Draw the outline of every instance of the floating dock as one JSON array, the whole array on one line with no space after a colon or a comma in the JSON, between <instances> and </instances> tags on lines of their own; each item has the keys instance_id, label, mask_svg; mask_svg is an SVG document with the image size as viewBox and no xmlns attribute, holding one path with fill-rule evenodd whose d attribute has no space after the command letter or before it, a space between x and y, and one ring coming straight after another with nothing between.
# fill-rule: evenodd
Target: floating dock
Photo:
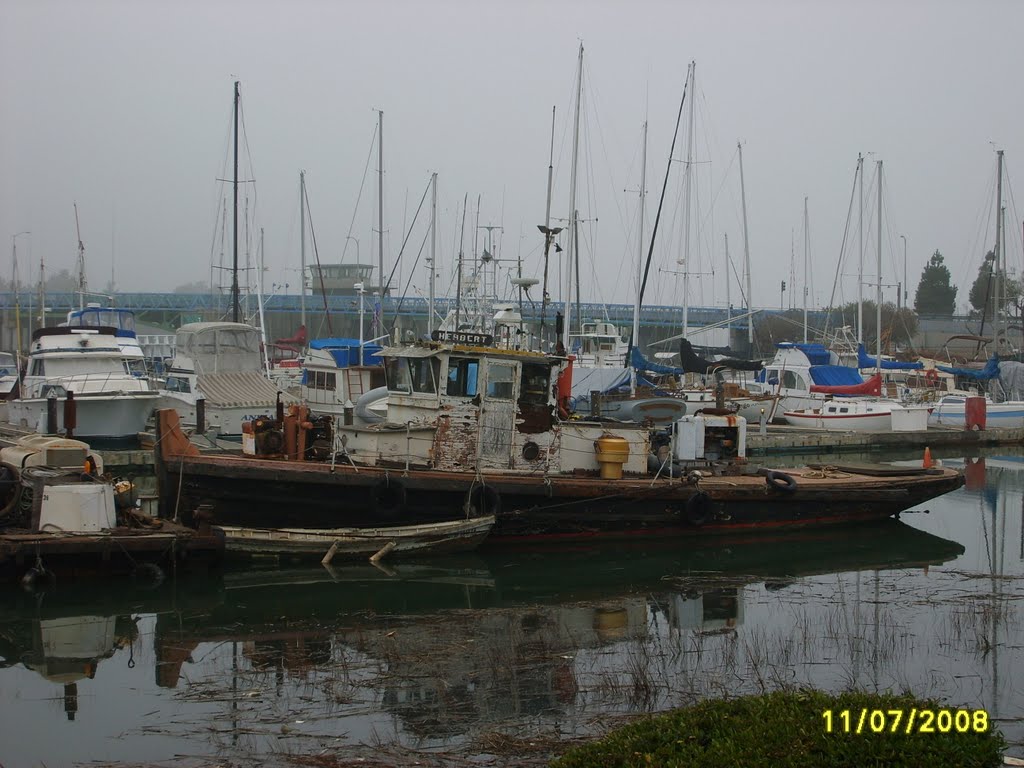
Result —
<instances>
[{"instance_id":1,"label":"floating dock","mask_svg":"<svg viewBox=\"0 0 1024 768\"><path fill-rule=\"evenodd\" d=\"M805 429L783 425L769 425L762 435L756 425L748 426L747 439L748 455L782 455L806 453L821 454L849 452L863 452L931 447L957 447L968 448L1001 445L1019 445L1024 443L1024 429L1005 429L995 428L977 431L939 427L932 427L926 430L902 432L843 432Z\"/></svg>"},{"instance_id":2,"label":"floating dock","mask_svg":"<svg viewBox=\"0 0 1024 768\"><path fill-rule=\"evenodd\" d=\"M205 530L199 531L168 521L158 521L152 529L118 528L96 533L57 533L7 529L0 533L0 573L7 577L22 578L29 573L34 578L48 578L54 573L64 581L69 575L75 579L86 574L109 575L121 574L156 580L176 576L179 571L205 571L222 558L224 546L223 539L207 526Z\"/></svg>"}]
</instances>

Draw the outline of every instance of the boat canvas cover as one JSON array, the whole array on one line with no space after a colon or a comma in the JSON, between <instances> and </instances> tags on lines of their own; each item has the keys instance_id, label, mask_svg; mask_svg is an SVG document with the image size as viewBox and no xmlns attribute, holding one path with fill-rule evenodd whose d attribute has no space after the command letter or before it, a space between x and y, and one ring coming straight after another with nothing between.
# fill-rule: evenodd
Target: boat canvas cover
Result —
<instances>
[{"instance_id":1,"label":"boat canvas cover","mask_svg":"<svg viewBox=\"0 0 1024 768\"><path fill-rule=\"evenodd\" d=\"M244 324L211 322L181 325L176 334L176 357L183 356L192 359L197 374L241 371L250 372L259 372L263 370L263 358L260 352L260 335L258 329Z\"/></svg>"},{"instance_id":2,"label":"boat canvas cover","mask_svg":"<svg viewBox=\"0 0 1024 768\"><path fill-rule=\"evenodd\" d=\"M936 366L937 369L943 372L978 381L987 381L996 378L1000 376L1000 363L997 355L993 354L983 369L960 368L945 366Z\"/></svg>"},{"instance_id":3,"label":"boat canvas cover","mask_svg":"<svg viewBox=\"0 0 1024 768\"><path fill-rule=\"evenodd\" d=\"M278 388L262 374L250 372L220 373L199 374L197 378L197 390L206 400L208 406L231 407L273 408L276 403ZM286 404L299 402L296 398L281 392L282 401Z\"/></svg>"},{"instance_id":4,"label":"boat canvas cover","mask_svg":"<svg viewBox=\"0 0 1024 768\"><path fill-rule=\"evenodd\" d=\"M881 368L884 370L919 370L924 368L923 362L905 362L886 360L881 360ZM877 358L868 356L863 344L858 345L858 367L862 369L867 368L877 368Z\"/></svg>"},{"instance_id":5,"label":"boat canvas cover","mask_svg":"<svg viewBox=\"0 0 1024 768\"><path fill-rule=\"evenodd\" d=\"M866 380L862 380L857 383L824 385L818 384L811 384L810 392L839 395L868 395L881 396L881 375L877 374ZM845 366L826 366L830 368L845 368ZM810 368L813 379L816 368Z\"/></svg>"},{"instance_id":6,"label":"boat canvas cover","mask_svg":"<svg viewBox=\"0 0 1024 768\"><path fill-rule=\"evenodd\" d=\"M759 371L764 367L761 360L746 360L731 358L724 358L712 361L701 358L696 354L690 341L684 338L680 342L680 356L682 368L688 372L704 374L723 368L746 371Z\"/></svg>"},{"instance_id":7,"label":"boat canvas cover","mask_svg":"<svg viewBox=\"0 0 1024 768\"><path fill-rule=\"evenodd\" d=\"M1008 398L1016 400L1024 398L1024 363L1013 361L1003 361L999 363L1000 374L999 381L1003 391Z\"/></svg>"},{"instance_id":8,"label":"boat canvas cover","mask_svg":"<svg viewBox=\"0 0 1024 768\"><path fill-rule=\"evenodd\" d=\"M328 352L339 369L359 365L359 340L347 338L326 338L309 341L309 348ZM381 365L382 361L378 355L383 350L380 345L367 342L363 342L363 365Z\"/></svg>"}]
</instances>

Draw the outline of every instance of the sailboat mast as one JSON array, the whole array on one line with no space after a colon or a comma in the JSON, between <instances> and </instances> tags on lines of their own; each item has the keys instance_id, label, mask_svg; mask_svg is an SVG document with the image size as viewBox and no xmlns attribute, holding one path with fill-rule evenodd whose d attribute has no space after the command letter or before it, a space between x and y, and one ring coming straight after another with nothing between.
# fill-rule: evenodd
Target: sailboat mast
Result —
<instances>
[{"instance_id":1,"label":"sailboat mast","mask_svg":"<svg viewBox=\"0 0 1024 768\"><path fill-rule=\"evenodd\" d=\"M731 309L730 286L732 276L728 242L728 235L727 232L724 236L726 265L726 275L725 285L726 295L727 321L727 346L731 346Z\"/></svg>"},{"instance_id":2,"label":"sailboat mast","mask_svg":"<svg viewBox=\"0 0 1024 768\"><path fill-rule=\"evenodd\" d=\"M573 263L572 255L575 236L576 196L579 132L581 93L582 95L583 61L584 48L582 42L579 49L577 87L574 120L573 149L571 168L569 212L572 218L568 231L567 239L568 248L567 252L564 299L564 319L562 341L565 352L569 353L569 334L571 322L572 267Z\"/></svg>"},{"instance_id":3,"label":"sailboat mast","mask_svg":"<svg viewBox=\"0 0 1024 768\"><path fill-rule=\"evenodd\" d=\"M883 165L881 159L877 162L878 176L877 180L878 190L877 196L878 204L878 213L877 260L876 264L877 272L876 303L876 349L877 353L876 364L876 370L880 375L882 367L882 236L882 175Z\"/></svg>"},{"instance_id":4,"label":"sailboat mast","mask_svg":"<svg viewBox=\"0 0 1024 768\"><path fill-rule=\"evenodd\" d=\"M437 172L432 173L431 228L431 239L430 262L428 316L427 330L430 331L434 326L435 287L436 265L436 252L437 206Z\"/></svg>"},{"instance_id":5,"label":"sailboat mast","mask_svg":"<svg viewBox=\"0 0 1024 768\"><path fill-rule=\"evenodd\" d=\"M999 310L1003 291L1003 271L1001 261L1003 216L1002 205L1003 150L997 150L997 186L996 209L996 234L994 260L996 272L996 292L994 306L994 335L996 343L996 350L999 350L999 337L1001 326Z\"/></svg>"},{"instance_id":6,"label":"sailboat mast","mask_svg":"<svg viewBox=\"0 0 1024 768\"><path fill-rule=\"evenodd\" d=\"M858 234L859 252L858 275L857 330L857 339L858 345L863 343L863 264L864 256L863 235L863 156L858 153L857 170L859 181L859 215Z\"/></svg>"},{"instance_id":7,"label":"sailboat mast","mask_svg":"<svg viewBox=\"0 0 1024 768\"><path fill-rule=\"evenodd\" d=\"M749 349L753 350L754 334L753 325L752 286L746 204L745 189L745 181L742 157L742 144L738 142L738 152L741 187L741 203L743 222L744 248L744 267L746 278L746 284L748 320L748 341Z\"/></svg>"},{"instance_id":8,"label":"sailboat mast","mask_svg":"<svg viewBox=\"0 0 1024 768\"><path fill-rule=\"evenodd\" d=\"M804 204L804 265L803 288L803 342L808 344L808 296L809 292L808 283L809 257L809 232L808 199L805 195Z\"/></svg>"},{"instance_id":9,"label":"sailboat mast","mask_svg":"<svg viewBox=\"0 0 1024 768\"><path fill-rule=\"evenodd\" d=\"M302 326L306 326L305 284L306 264L306 236L305 191L304 171L300 171L300 257L301 261L300 282L300 321Z\"/></svg>"},{"instance_id":10,"label":"sailboat mast","mask_svg":"<svg viewBox=\"0 0 1024 768\"><path fill-rule=\"evenodd\" d=\"M239 322L241 313L240 306L238 275L238 192L239 135L239 101L240 97L239 86L239 81L235 81L234 86L233 118L234 128L233 192L233 240L232 295L232 316L233 322Z\"/></svg>"},{"instance_id":11,"label":"sailboat mast","mask_svg":"<svg viewBox=\"0 0 1024 768\"><path fill-rule=\"evenodd\" d=\"M694 134L694 99L691 95L688 107L688 119L687 154L685 164L684 189L683 244L682 270L683 286L683 315L682 334L684 339L688 334L689 289L691 209L691 199ZM695 61L691 61L689 68L690 90L693 95L695 85Z\"/></svg>"},{"instance_id":12,"label":"sailboat mast","mask_svg":"<svg viewBox=\"0 0 1024 768\"><path fill-rule=\"evenodd\" d=\"M85 255L84 245L81 239L77 206L75 201L74 206L76 225L76 234L78 241L78 255L77 259L78 273L78 282L79 304L80 311L84 309L84 298L87 288L84 259Z\"/></svg>"},{"instance_id":13,"label":"sailboat mast","mask_svg":"<svg viewBox=\"0 0 1024 768\"><path fill-rule=\"evenodd\" d=\"M644 216L645 212L647 136L648 124L645 119L642 131L643 136L642 147L641 176L639 195L638 238L638 252L636 282L636 291L633 312L632 342L631 348L638 348L639 340L641 289L643 262ZM631 366L631 362L628 358L624 363L630 368L630 394L635 396L637 375L635 367Z\"/></svg>"},{"instance_id":14,"label":"sailboat mast","mask_svg":"<svg viewBox=\"0 0 1024 768\"><path fill-rule=\"evenodd\" d=\"M264 289L264 267L265 261L264 238L264 230L261 226L260 233L258 267L259 271L256 283L260 333L262 341L264 374L269 376L270 370L270 366L268 346L268 337L265 318L263 297Z\"/></svg>"},{"instance_id":15,"label":"sailboat mast","mask_svg":"<svg viewBox=\"0 0 1024 768\"><path fill-rule=\"evenodd\" d=\"M549 301L548 286L549 251L554 232L550 228L551 202L553 178L553 155L556 107L553 105L552 112L551 139L550 144L546 204L545 221L542 231L545 236L542 295L539 338L542 346L545 342L545 332L546 310Z\"/></svg>"},{"instance_id":16,"label":"sailboat mast","mask_svg":"<svg viewBox=\"0 0 1024 768\"><path fill-rule=\"evenodd\" d=\"M383 307L385 292L383 235L384 234L383 219L383 111L378 109L378 273L380 308L378 316L383 329Z\"/></svg>"},{"instance_id":17,"label":"sailboat mast","mask_svg":"<svg viewBox=\"0 0 1024 768\"><path fill-rule=\"evenodd\" d=\"M43 253L40 254L40 268L38 289L39 325L40 328L45 327L46 319L45 290L45 266Z\"/></svg>"}]
</instances>

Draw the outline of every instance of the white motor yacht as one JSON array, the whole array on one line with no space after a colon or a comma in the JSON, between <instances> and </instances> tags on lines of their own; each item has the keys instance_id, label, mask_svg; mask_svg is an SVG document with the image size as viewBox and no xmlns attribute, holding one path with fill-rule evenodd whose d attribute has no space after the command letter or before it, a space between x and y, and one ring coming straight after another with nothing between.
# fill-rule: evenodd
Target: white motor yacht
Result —
<instances>
[{"instance_id":1,"label":"white motor yacht","mask_svg":"<svg viewBox=\"0 0 1024 768\"><path fill-rule=\"evenodd\" d=\"M159 397L146 378L134 375L119 345L113 327L66 327L39 328L33 333L26 374L22 380L20 396L8 402L8 421L15 426L46 432L49 399L56 398L56 430L61 433L70 426L75 437L88 438L133 438L144 429ZM74 401L75 420L73 425L64 423L67 400Z\"/></svg>"}]
</instances>

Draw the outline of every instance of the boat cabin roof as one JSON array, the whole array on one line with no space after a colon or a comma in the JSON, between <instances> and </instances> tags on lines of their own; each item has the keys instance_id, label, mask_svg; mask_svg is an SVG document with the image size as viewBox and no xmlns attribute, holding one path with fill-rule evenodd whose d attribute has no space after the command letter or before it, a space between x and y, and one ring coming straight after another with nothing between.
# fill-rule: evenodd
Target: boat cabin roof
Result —
<instances>
[{"instance_id":1,"label":"boat cabin roof","mask_svg":"<svg viewBox=\"0 0 1024 768\"><path fill-rule=\"evenodd\" d=\"M548 355L539 352L491 347L483 347L431 342L423 342L414 345L386 347L377 353L382 357L424 358L441 355L446 353L466 357L517 359L526 362L546 362L554 365L564 360L564 358Z\"/></svg>"}]
</instances>

